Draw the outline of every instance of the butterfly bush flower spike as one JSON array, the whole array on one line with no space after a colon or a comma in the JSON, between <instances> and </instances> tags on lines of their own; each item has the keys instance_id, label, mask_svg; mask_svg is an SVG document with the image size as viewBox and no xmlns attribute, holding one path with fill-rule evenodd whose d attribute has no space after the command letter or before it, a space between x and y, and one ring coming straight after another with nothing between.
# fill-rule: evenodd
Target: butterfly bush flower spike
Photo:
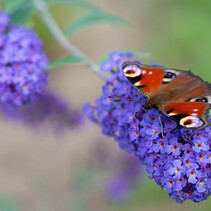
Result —
<instances>
[{"instance_id":1,"label":"butterfly bush flower spike","mask_svg":"<svg viewBox=\"0 0 211 211\"><path fill-rule=\"evenodd\" d=\"M10 24L10 16L1 11L0 12L0 49L1 47L0 56L0 98L1 102L7 102L19 106L24 104L32 100L36 96L41 94L47 82L48 74L46 70L48 63L47 57L43 51L43 44L35 32L24 27Z\"/></svg>"},{"instance_id":2,"label":"butterfly bush flower spike","mask_svg":"<svg viewBox=\"0 0 211 211\"><path fill-rule=\"evenodd\" d=\"M118 168L114 168L117 170L116 171L111 177L106 184L107 186L106 190L108 198L113 200L116 201L122 201L129 198L132 192L137 185L139 185L144 176L142 169L139 164L135 158L130 155L124 156L123 155L118 157L117 161L119 161L117 163L113 163L114 166L120 164Z\"/></svg>"},{"instance_id":3,"label":"butterfly bush flower spike","mask_svg":"<svg viewBox=\"0 0 211 211\"><path fill-rule=\"evenodd\" d=\"M122 71L122 64L126 61L137 61L141 63L131 52L125 53L114 51L109 56L107 60L102 65L102 71L110 73L102 89L102 95L96 101L95 105L86 104L84 110L90 119L101 127L102 133L113 138L119 144L120 148L132 153L139 159L142 164L146 165L148 174L150 178L154 179L156 183L168 192L170 197L180 203L187 199L196 202L204 201L211 193L211 126L207 127L203 130L189 129L182 127L173 120L165 115L160 113L157 109L147 109L144 105L146 102L146 98L134 88L124 75ZM160 119L163 125L161 127Z\"/></svg>"},{"instance_id":4,"label":"butterfly bush flower spike","mask_svg":"<svg viewBox=\"0 0 211 211\"><path fill-rule=\"evenodd\" d=\"M84 116L80 110L70 105L62 98L53 93L49 92L44 92L41 96L37 97L33 102L28 103L22 106L14 106L13 104L5 103L0 103L0 115L7 120L11 120L14 122L21 123L30 128L32 128L40 131L49 129L56 134L60 135L66 131L73 130L80 128L83 124Z\"/></svg>"}]
</instances>

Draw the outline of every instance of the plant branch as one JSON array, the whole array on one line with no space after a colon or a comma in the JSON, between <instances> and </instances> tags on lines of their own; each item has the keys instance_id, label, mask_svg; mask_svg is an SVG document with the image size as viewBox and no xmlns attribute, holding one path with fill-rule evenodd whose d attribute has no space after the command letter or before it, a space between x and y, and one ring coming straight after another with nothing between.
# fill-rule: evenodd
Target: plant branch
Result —
<instances>
[{"instance_id":1,"label":"plant branch","mask_svg":"<svg viewBox=\"0 0 211 211\"><path fill-rule=\"evenodd\" d=\"M65 49L72 55L82 58L84 60L84 64L92 71L96 73L100 78L105 79L105 78L101 73L99 67L95 64L84 54L73 44L68 40L60 28L51 14L47 5L45 1L43 0L33 0L33 3L39 12L43 20L53 35L56 39L61 45Z\"/></svg>"}]
</instances>

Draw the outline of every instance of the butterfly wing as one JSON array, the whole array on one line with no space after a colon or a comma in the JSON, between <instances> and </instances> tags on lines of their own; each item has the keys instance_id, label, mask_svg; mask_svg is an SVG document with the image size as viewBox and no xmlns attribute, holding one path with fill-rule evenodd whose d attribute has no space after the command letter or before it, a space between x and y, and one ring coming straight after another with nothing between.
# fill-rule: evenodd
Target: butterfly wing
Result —
<instances>
[{"instance_id":1,"label":"butterfly wing","mask_svg":"<svg viewBox=\"0 0 211 211\"><path fill-rule=\"evenodd\" d=\"M147 97L150 104L156 107L168 116L176 118L182 126L189 128L196 128L201 129L211 124L207 118L209 110L211 107L211 85L189 71L178 70L174 69L168 69L161 66L149 66L140 64L136 62L127 62L123 64L123 72L130 82L143 94Z\"/></svg>"},{"instance_id":2,"label":"butterfly wing","mask_svg":"<svg viewBox=\"0 0 211 211\"><path fill-rule=\"evenodd\" d=\"M202 129L211 124L208 119L209 110L211 107L211 85L189 71L173 70L166 70L167 73L173 71L177 73L177 76L168 81L168 83L162 85L159 91L166 98L161 100L158 104L158 108L165 111L166 114L173 117L179 121L180 125L189 128L195 128ZM161 95L158 93L154 92L152 97L152 101L156 101L157 96Z\"/></svg>"},{"instance_id":3,"label":"butterfly wing","mask_svg":"<svg viewBox=\"0 0 211 211\"><path fill-rule=\"evenodd\" d=\"M144 66L136 62L125 62L122 67L123 71L124 74L127 78L142 94L148 98L150 98L151 94L153 94L156 90L160 88L163 82L163 79L165 72L164 68L160 67L151 68L151 67L146 65Z\"/></svg>"},{"instance_id":4,"label":"butterfly wing","mask_svg":"<svg viewBox=\"0 0 211 211\"><path fill-rule=\"evenodd\" d=\"M168 116L172 117L178 121L180 125L189 128L195 128L202 129L210 125L210 123L208 119L208 114L210 107L211 106L207 103L203 102L170 102L163 106Z\"/></svg>"}]
</instances>

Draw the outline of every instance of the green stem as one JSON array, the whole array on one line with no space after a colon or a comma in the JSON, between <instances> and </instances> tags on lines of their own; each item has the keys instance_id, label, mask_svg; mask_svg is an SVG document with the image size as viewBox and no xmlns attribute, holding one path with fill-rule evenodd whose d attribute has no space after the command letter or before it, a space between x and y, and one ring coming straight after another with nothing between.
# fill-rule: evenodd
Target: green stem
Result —
<instances>
[{"instance_id":1,"label":"green stem","mask_svg":"<svg viewBox=\"0 0 211 211\"><path fill-rule=\"evenodd\" d=\"M98 65L95 64L84 54L72 43L68 40L64 34L61 29L58 25L53 17L50 12L48 6L44 0L33 0L33 3L39 12L43 20L55 38L61 45L65 49L72 55L74 55L81 58L85 61L84 64L86 66L92 71L97 74L100 78L105 79L105 78L101 73Z\"/></svg>"}]
</instances>

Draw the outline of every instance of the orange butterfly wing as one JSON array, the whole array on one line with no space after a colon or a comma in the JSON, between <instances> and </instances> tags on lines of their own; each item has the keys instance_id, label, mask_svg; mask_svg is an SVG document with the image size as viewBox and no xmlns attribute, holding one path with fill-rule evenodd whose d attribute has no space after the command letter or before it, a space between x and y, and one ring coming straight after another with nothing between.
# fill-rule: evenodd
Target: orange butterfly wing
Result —
<instances>
[{"instance_id":1,"label":"orange butterfly wing","mask_svg":"<svg viewBox=\"0 0 211 211\"><path fill-rule=\"evenodd\" d=\"M123 72L130 82L143 94L148 98L148 102L152 107L156 107L168 116L172 116L179 120L180 125L190 128L196 128L201 129L211 124L208 120L207 117L208 112L211 107L211 85L189 71L178 70L174 69L169 69L159 66L149 66L140 64L136 62L125 62L123 65Z\"/></svg>"}]
</instances>

